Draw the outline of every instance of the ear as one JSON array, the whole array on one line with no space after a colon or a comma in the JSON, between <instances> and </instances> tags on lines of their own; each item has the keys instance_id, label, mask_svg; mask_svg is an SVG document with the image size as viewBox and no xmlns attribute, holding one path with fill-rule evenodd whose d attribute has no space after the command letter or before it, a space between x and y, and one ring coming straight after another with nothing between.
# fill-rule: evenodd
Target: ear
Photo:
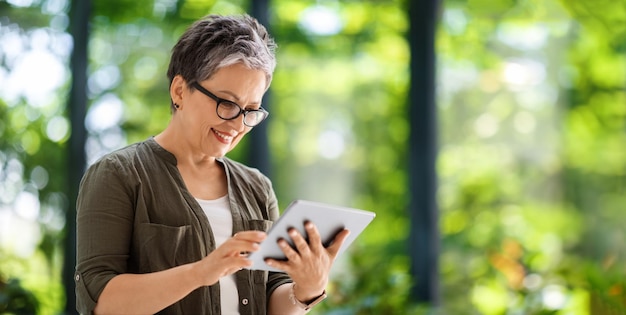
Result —
<instances>
[{"instance_id":1,"label":"ear","mask_svg":"<svg viewBox=\"0 0 626 315\"><path fill-rule=\"evenodd\" d=\"M181 104L184 102L182 102L184 98L184 92L186 91L187 85L185 81L181 75L176 75L173 79L171 84L170 87L170 96L174 104Z\"/></svg>"}]
</instances>

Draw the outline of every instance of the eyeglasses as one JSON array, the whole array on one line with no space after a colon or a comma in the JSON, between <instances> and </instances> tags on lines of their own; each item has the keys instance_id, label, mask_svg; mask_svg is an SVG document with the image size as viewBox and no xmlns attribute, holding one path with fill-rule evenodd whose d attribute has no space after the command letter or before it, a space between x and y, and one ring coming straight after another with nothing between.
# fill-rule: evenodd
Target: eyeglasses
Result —
<instances>
[{"instance_id":1,"label":"eyeglasses","mask_svg":"<svg viewBox=\"0 0 626 315\"><path fill-rule=\"evenodd\" d=\"M224 120L232 120L238 117L242 114L244 115L243 124L249 127L255 127L268 117L269 113L261 107L258 109L243 109L237 104L231 101L224 99L218 97L204 88L197 82L193 82L191 85L205 95L213 99L217 103L216 108L216 112L219 117Z\"/></svg>"}]
</instances>

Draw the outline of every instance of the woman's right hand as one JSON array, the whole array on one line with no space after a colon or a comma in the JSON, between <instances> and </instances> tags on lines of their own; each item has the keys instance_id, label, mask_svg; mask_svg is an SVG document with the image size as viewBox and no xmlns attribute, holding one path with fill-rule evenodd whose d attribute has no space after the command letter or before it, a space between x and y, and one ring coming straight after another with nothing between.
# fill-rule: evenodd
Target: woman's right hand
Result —
<instances>
[{"instance_id":1,"label":"woman's right hand","mask_svg":"<svg viewBox=\"0 0 626 315\"><path fill-rule=\"evenodd\" d=\"M261 231L244 231L237 233L204 258L196 263L199 278L204 286L212 285L218 282L220 278L234 273L253 264L247 257L249 253L259 250L259 243L267 237L266 233Z\"/></svg>"}]
</instances>

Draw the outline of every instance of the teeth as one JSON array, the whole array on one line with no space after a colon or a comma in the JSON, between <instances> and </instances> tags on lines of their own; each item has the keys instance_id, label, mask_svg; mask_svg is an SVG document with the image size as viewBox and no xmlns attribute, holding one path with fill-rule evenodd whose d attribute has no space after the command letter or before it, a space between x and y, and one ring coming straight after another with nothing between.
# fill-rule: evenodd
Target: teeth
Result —
<instances>
[{"instance_id":1,"label":"teeth","mask_svg":"<svg viewBox=\"0 0 626 315\"><path fill-rule=\"evenodd\" d=\"M233 138L233 136L226 135L219 132L215 130L214 131L216 135L217 135L221 138L227 141L231 141Z\"/></svg>"}]
</instances>

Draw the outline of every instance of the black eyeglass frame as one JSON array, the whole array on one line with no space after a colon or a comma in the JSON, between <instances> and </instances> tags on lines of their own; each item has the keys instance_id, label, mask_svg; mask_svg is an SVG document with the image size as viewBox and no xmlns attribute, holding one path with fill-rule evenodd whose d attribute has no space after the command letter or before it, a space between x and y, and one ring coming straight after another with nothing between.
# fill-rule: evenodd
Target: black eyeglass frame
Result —
<instances>
[{"instance_id":1,"label":"black eyeglass frame","mask_svg":"<svg viewBox=\"0 0 626 315\"><path fill-rule=\"evenodd\" d=\"M258 109L244 109L238 104L232 101L225 99L219 97L209 91L203 87L197 82L193 82L191 85L203 94L213 99L216 103L216 113L218 117L224 120L233 120L237 118L243 114L244 116L243 122L245 126L252 127L258 126L262 122L269 116L269 112L262 107ZM225 103L232 104L238 107L240 111L235 116L228 118L222 117L219 113L218 109L221 103ZM253 125L246 122L247 114L251 112L261 113L263 118Z\"/></svg>"}]
</instances>

